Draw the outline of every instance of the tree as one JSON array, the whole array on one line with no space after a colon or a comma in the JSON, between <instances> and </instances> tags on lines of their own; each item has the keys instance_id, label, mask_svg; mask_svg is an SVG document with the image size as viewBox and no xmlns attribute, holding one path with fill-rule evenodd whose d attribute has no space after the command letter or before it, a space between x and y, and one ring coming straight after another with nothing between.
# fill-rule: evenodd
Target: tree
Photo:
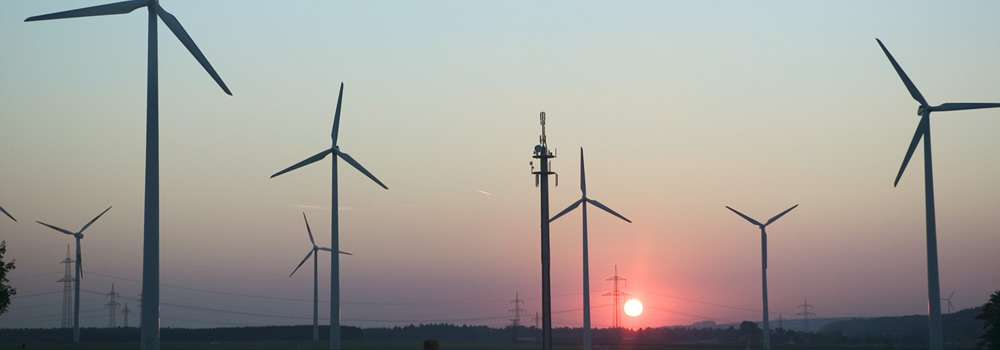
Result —
<instances>
[{"instance_id":1,"label":"tree","mask_svg":"<svg viewBox=\"0 0 1000 350\"><path fill-rule=\"evenodd\" d=\"M15 261L13 260L9 263L4 263L3 256L6 251L6 245L5 241L0 241L0 315L6 312L10 304L11 298L12 296L16 295L16 289L9 285L9 281L7 277L7 273L15 268Z\"/></svg>"},{"instance_id":2,"label":"tree","mask_svg":"<svg viewBox=\"0 0 1000 350\"><path fill-rule=\"evenodd\" d=\"M975 317L984 322L983 326L985 330L983 334L979 337L977 344L977 349L1000 350L1000 290L993 293L987 303L983 305L981 313Z\"/></svg>"}]
</instances>

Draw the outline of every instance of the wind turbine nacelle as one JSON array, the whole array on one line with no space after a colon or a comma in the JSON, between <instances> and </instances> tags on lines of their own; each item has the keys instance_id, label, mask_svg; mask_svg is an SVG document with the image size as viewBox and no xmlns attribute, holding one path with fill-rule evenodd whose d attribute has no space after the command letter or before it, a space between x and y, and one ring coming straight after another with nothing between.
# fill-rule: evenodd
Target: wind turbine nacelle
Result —
<instances>
[{"instance_id":1,"label":"wind turbine nacelle","mask_svg":"<svg viewBox=\"0 0 1000 350\"><path fill-rule=\"evenodd\" d=\"M74 236L79 239L81 239L85 236L81 233L76 233Z\"/></svg>"},{"instance_id":2,"label":"wind turbine nacelle","mask_svg":"<svg viewBox=\"0 0 1000 350\"><path fill-rule=\"evenodd\" d=\"M923 116L924 112L930 112L930 106L922 105L920 106L918 106L917 115L919 116Z\"/></svg>"}]
</instances>

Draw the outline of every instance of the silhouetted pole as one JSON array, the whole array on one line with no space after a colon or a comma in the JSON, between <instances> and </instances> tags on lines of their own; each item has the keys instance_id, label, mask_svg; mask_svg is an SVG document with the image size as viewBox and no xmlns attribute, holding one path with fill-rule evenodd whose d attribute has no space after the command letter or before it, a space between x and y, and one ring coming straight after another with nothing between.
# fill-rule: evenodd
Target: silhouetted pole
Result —
<instances>
[{"instance_id":1,"label":"silhouetted pole","mask_svg":"<svg viewBox=\"0 0 1000 350\"><path fill-rule=\"evenodd\" d=\"M314 248L314 254L313 258L314 262L314 277L313 290L314 294L313 307L313 341L319 341L318 309L318 252L317 253Z\"/></svg>"},{"instance_id":2,"label":"silhouetted pole","mask_svg":"<svg viewBox=\"0 0 1000 350\"><path fill-rule=\"evenodd\" d=\"M762 262L762 282L763 304L763 350L770 350L769 318L768 294L767 291L767 276L766 272L767 268L767 238L764 226L761 226Z\"/></svg>"},{"instance_id":3,"label":"silhouetted pole","mask_svg":"<svg viewBox=\"0 0 1000 350\"><path fill-rule=\"evenodd\" d=\"M142 291L144 307L140 309L141 339L140 350L160 350L159 317L159 260L159 208L158 133L158 65L157 40L157 16L154 8L150 5L148 16L148 44L146 145L144 221L142 272Z\"/></svg>"},{"instance_id":4,"label":"silhouetted pole","mask_svg":"<svg viewBox=\"0 0 1000 350\"><path fill-rule=\"evenodd\" d=\"M540 185L541 254L542 276L542 340L543 350L552 350L551 312L550 265L549 225L548 176L556 173L549 171L549 159L556 157L547 149L545 130L545 112L540 112L542 131L540 138L540 144L535 146L533 158L540 160L540 172L534 172L536 179L536 185Z\"/></svg>"},{"instance_id":5,"label":"silhouetted pole","mask_svg":"<svg viewBox=\"0 0 1000 350\"><path fill-rule=\"evenodd\" d=\"M770 350L770 338L767 285L767 239L765 227L797 207L798 203L768 220L763 224L750 217L730 207L725 207L751 223L759 227L761 232L762 266L763 320L763 350Z\"/></svg>"},{"instance_id":6,"label":"silhouetted pole","mask_svg":"<svg viewBox=\"0 0 1000 350\"><path fill-rule=\"evenodd\" d=\"M929 110L925 119L926 126L924 130L923 147L925 162L925 187L926 219L926 239L929 306L929 338L931 350L943 350L943 339L940 298L936 232L936 221L934 199L932 166L931 145L931 134L929 124Z\"/></svg>"}]
</instances>

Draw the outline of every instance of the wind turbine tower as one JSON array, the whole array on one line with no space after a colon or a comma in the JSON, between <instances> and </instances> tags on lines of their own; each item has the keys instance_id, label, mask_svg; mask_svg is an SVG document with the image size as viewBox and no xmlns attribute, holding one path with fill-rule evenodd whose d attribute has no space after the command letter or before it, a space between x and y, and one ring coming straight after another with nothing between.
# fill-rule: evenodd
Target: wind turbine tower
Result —
<instances>
[{"instance_id":1,"label":"wind turbine tower","mask_svg":"<svg viewBox=\"0 0 1000 350\"><path fill-rule=\"evenodd\" d=\"M951 301L952 298L955 293L954 289L953 291L949 296L948 298L943 298L940 300L945 301L947 302L948 315L949 313L950 315L953 311L953 305Z\"/></svg>"},{"instance_id":2,"label":"wind turbine tower","mask_svg":"<svg viewBox=\"0 0 1000 350\"><path fill-rule=\"evenodd\" d=\"M617 265L615 265L615 275L612 277L605 280L609 281L613 281L613 289L611 292L603 294L603 296L613 296L613 318L612 327L617 330L621 330L621 316L620 318L621 310L620 297L630 295L627 293L620 291L620 287L627 286L627 279L618 276L617 269ZM620 282L624 282L626 284L620 286Z\"/></svg>"},{"instance_id":3,"label":"wind turbine tower","mask_svg":"<svg viewBox=\"0 0 1000 350\"><path fill-rule=\"evenodd\" d=\"M175 17L160 6L158 0L129 0L113 3L31 17L24 21L34 21L82 17L125 14L145 6L148 10L147 70L146 137L145 160L143 251L142 276L142 290L146 297L146 307L141 309L141 322L140 349L145 350L158 350L160 346L159 291L159 167L158 96L158 46L157 23L159 18L196 59L227 95L233 95L228 88L186 31ZM78 333L74 331L74 342L78 341Z\"/></svg>"},{"instance_id":4,"label":"wind turbine tower","mask_svg":"<svg viewBox=\"0 0 1000 350\"><path fill-rule=\"evenodd\" d=\"M338 174L338 161L335 157L339 157L372 180L384 189L389 189L384 184L347 153L341 151L337 143L339 131L340 114L344 87L344 83L341 83L331 135L333 146L272 175L272 178L323 159L330 154L335 155L332 162L331 191L331 251L339 251ZM329 350L341 350L340 315L340 305L339 254L332 254L331 262L330 315L330 341Z\"/></svg>"},{"instance_id":5,"label":"wind turbine tower","mask_svg":"<svg viewBox=\"0 0 1000 350\"><path fill-rule=\"evenodd\" d=\"M551 219L552 222L582 205L582 221L583 273L583 340L584 350L592 350L590 303L589 264L589 252L587 210L588 203L617 217L627 222L631 223L631 221L608 207L593 199L587 197L583 149L581 146L580 153L580 167L581 165L580 180L582 197Z\"/></svg>"},{"instance_id":6,"label":"wind turbine tower","mask_svg":"<svg viewBox=\"0 0 1000 350\"><path fill-rule=\"evenodd\" d=\"M809 317L817 315L809 310L815 306L808 304L807 299L804 299L804 304L797 306L803 309L803 311L796 314L798 316L802 316L804 323L804 329L806 332L810 332L809 321Z\"/></svg>"},{"instance_id":7,"label":"wind turbine tower","mask_svg":"<svg viewBox=\"0 0 1000 350\"><path fill-rule=\"evenodd\" d=\"M85 225L78 232L73 232L51 225L36 220L36 222L52 229L74 237L76 242L76 265L74 281L73 326L73 337L74 343L79 343L79 318L80 296L80 285L82 274L81 240L85 236L81 233L84 231L109 210L112 208L110 206Z\"/></svg>"},{"instance_id":8,"label":"wind turbine tower","mask_svg":"<svg viewBox=\"0 0 1000 350\"><path fill-rule=\"evenodd\" d=\"M104 306L109 309L109 313L108 328L113 328L117 327L116 317L117 313L117 309L120 304L116 301L116 297L120 294L115 292L114 285L112 283L111 293L110 291L107 295L110 301Z\"/></svg>"},{"instance_id":9,"label":"wind turbine tower","mask_svg":"<svg viewBox=\"0 0 1000 350\"><path fill-rule=\"evenodd\" d=\"M915 133L908 148L901 166L894 182L894 187L897 185L918 144L923 141L925 196L926 236L929 314L929 350L943 350L943 341L937 248L936 229L936 219L934 199L932 162L930 120L931 111L951 111L1000 107L1000 103L945 103L932 107L923 96L880 40L876 40L913 99L920 103L916 113L921 117Z\"/></svg>"},{"instance_id":10,"label":"wind turbine tower","mask_svg":"<svg viewBox=\"0 0 1000 350\"><path fill-rule=\"evenodd\" d=\"M549 194L548 175L556 175L556 187L558 183L558 175L550 170L550 159L555 158L555 154L549 151L546 138L545 129L546 119L545 112L540 112L540 121L542 130L538 145L534 146L533 158L539 160L540 170L535 172L532 162L532 172L535 176L536 187L540 187L541 234L542 296L542 350L552 350L551 307L550 264L550 243L549 226L550 221L548 200Z\"/></svg>"},{"instance_id":11,"label":"wind turbine tower","mask_svg":"<svg viewBox=\"0 0 1000 350\"><path fill-rule=\"evenodd\" d=\"M65 264L65 273L63 277L56 282L63 282L63 291L62 314L60 328L68 328L72 327L72 316L71 312L73 305L72 299L74 278L72 277L71 270L71 264L75 261L70 258L70 245L67 245L67 249L66 258L59 263Z\"/></svg>"},{"instance_id":12,"label":"wind turbine tower","mask_svg":"<svg viewBox=\"0 0 1000 350\"><path fill-rule=\"evenodd\" d=\"M767 286L767 239L765 227L772 223L798 206L798 204L784 211L773 217L763 224L749 217L730 207L725 207L751 223L759 227L761 232L762 262L763 320L763 350L770 350L770 335Z\"/></svg>"},{"instance_id":13,"label":"wind turbine tower","mask_svg":"<svg viewBox=\"0 0 1000 350\"><path fill-rule=\"evenodd\" d=\"M313 307L313 341L319 341L318 310L318 251L331 251L331 249L326 247L320 247L315 243L308 221L304 212L303 211L303 216L312 247L305 257L289 276L289 278L311 257L313 257L314 267L314 277L313 290L314 294ZM339 254L352 255L352 254L340 250Z\"/></svg>"}]
</instances>

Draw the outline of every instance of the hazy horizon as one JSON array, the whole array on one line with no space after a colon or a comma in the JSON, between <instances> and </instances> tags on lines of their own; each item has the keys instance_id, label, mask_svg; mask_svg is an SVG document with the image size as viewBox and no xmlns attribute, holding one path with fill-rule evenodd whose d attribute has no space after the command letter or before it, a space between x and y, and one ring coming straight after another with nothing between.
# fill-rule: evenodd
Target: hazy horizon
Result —
<instances>
[{"instance_id":1,"label":"hazy horizon","mask_svg":"<svg viewBox=\"0 0 1000 350\"><path fill-rule=\"evenodd\" d=\"M529 163L540 132L537 113L546 111L548 144L559 152L553 163L560 185L551 189L552 215L579 198L579 148L586 151L588 195L632 220L632 225L593 209L589 214L592 321L596 329L611 326L610 281L615 265L629 284L622 290L646 304L642 316L621 318L625 327L653 327L709 320L725 323L761 319L760 231L724 207L728 206L763 221L797 203L799 207L768 227L770 318L794 315L806 297L819 318L927 314L923 149L918 149L896 189L891 185L918 123L917 107L874 39L881 39L929 102L1000 102L998 2L557 2L338 2L161 1L177 17L234 94L228 97L161 23L159 27L161 226L161 327L196 327L309 324L312 316L312 263L288 277L310 247L301 215L305 211L319 246L330 243L330 159L269 180L270 175L328 147L339 83L346 84L338 144L388 186L387 192L342 162L340 166L340 248L355 255L341 257L342 324L361 327L432 323L507 325L515 292L520 295L529 318L541 309L538 195ZM132 310L129 325L138 325L141 265L146 68L146 13L25 23L27 17L106 2L51 0L0 4L0 203L18 222L0 216L0 236L18 267L8 277L18 292L0 327L58 327L61 315L63 260L72 238L37 224L36 220L75 231L110 205L112 209L84 233L81 327L107 325L106 294L112 283ZM982 305L1000 285L1000 182L1000 108L934 114L932 122L941 294L952 298L956 310ZM552 223L553 327L582 326L580 212L573 212ZM320 254L320 319L328 319L329 254Z\"/></svg>"}]
</instances>

